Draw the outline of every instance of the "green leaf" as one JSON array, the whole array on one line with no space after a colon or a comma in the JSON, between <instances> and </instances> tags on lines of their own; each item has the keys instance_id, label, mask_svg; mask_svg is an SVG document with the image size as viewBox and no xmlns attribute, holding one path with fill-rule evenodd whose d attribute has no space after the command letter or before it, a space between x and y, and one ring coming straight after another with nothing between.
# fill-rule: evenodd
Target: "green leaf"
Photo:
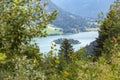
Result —
<instances>
[{"instance_id":1,"label":"green leaf","mask_svg":"<svg viewBox=\"0 0 120 80\"><path fill-rule=\"evenodd\" d=\"M0 54L0 61L2 61L6 59L7 58L5 54L1 53Z\"/></svg>"}]
</instances>

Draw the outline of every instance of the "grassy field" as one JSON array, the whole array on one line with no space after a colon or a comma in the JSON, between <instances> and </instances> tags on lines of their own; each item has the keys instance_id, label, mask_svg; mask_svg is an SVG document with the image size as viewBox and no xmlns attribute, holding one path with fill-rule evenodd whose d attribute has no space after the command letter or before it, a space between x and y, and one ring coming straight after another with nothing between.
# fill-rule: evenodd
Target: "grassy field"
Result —
<instances>
[{"instance_id":1,"label":"grassy field","mask_svg":"<svg viewBox=\"0 0 120 80\"><path fill-rule=\"evenodd\" d=\"M61 28L54 27L54 26L50 24L46 26L48 27L44 30L46 31L48 35L61 34L63 34L63 32Z\"/></svg>"}]
</instances>

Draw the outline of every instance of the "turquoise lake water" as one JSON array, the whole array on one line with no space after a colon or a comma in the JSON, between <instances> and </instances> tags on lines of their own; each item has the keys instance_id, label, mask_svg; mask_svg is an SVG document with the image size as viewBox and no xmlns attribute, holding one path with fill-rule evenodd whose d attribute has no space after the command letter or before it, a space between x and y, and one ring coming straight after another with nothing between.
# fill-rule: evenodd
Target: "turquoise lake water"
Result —
<instances>
[{"instance_id":1,"label":"turquoise lake water","mask_svg":"<svg viewBox=\"0 0 120 80\"><path fill-rule=\"evenodd\" d=\"M88 45L98 37L98 32L97 31L94 31L90 32L81 32L76 34L62 35L48 36L44 38L35 38L36 42L40 49L40 52L46 53L50 51L51 49L52 41L57 39L60 38L64 38L73 39L77 40L81 42L81 44L73 45L73 48L76 50L80 49L82 47L86 47L84 46ZM57 44L56 49L59 50L60 45L58 45Z\"/></svg>"}]
</instances>

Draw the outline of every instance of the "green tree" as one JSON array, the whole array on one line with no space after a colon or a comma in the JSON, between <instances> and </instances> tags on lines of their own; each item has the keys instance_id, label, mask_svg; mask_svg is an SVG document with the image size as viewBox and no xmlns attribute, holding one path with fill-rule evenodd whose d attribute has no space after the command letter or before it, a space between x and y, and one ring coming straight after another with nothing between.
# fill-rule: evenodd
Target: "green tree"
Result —
<instances>
[{"instance_id":1,"label":"green tree","mask_svg":"<svg viewBox=\"0 0 120 80\"><path fill-rule=\"evenodd\" d=\"M64 59L69 62L70 60L70 55L74 53L74 50L71 44L70 44L68 39L64 39L62 44L61 44L59 52L60 58L60 59Z\"/></svg>"},{"instance_id":2,"label":"green tree","mask_svg":"<svg viewBox=\"0 0 120 80\"><path fill-rule=\"evenodd\" d=\"M46 12L45 8L47 4L46 3L40 4L41 2L41 0L36 0L38 1L32 0L1 0L0 3L0 49L1 47L0 52L5 53L6 53L6 55L10 57L14 55L15 54L22 54L28 52L23 50L26 50L31 46L30 41L35 37L42 37L46 35L46 32L43 30L50 21L55 19L55 17L57 13L57 11L50 12ZM35 48L38 48L33 44L32 46Z\"/></svg>"},{"instance_id":3,"label":"green tree","mask_svg":"<svg viewBox=\"0 0 120 80\"><path fill-rule=\"evenodd\" d=\"M12 80L28 80L26 79L35 80L42 79L42 77L44 77L43 73L41 69L42 57L41 58L42 54L36 54L39 53L39 49L36 44L35 44L31 42L33 38L38 37L42 37L46 36L46 32L44 32L47 24L52 20L54 20L57 13L57 11L49 12L46 11L45 8L47 4L46 2L44 3L40 1L42 0L4 0L0 0L0 55L1 53L0 58L1 58L0 63L0 79L5 80L7 79Z\"/></svg>"},{"instance_id":4,"label":"green tree","mask_svg":"<svg viewBox=\"0 0 120 80\"><path fill-rule=\"evenodd\" d=\"M95 56L98 57L102 55L102 53L105 53L105 55L109 56L114 53L116 52L117 54L116 49L117 51L119 47L115 45L119 45L120 43L119 44L120 40L120 37L119 39L120 34L119 29L120 31L120 2L119 0L115 0L114 4L111 5L109 13L108 13L106 18L104 20L100 26L99 36L96 41L97 41L97 46L95 46L95 50L94 50L95 52Z\"/></svg>"}]
</instances>

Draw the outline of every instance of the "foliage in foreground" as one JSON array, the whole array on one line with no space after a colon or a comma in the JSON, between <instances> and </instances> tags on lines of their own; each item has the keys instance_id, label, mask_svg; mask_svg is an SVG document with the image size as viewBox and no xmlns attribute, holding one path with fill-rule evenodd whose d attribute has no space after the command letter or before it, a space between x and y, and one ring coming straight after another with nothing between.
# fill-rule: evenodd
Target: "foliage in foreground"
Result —
<instances>
[{"instance_id":1,"label":"foliage in foreground","mask_svg":"<svg viewBox=\"0 0 120 80\"><path fill-rule=\"evenodd\" d=\"M115 0L114 4L112 4L106 18L104 19L100 26L99 35L96 41L97 42L97 46L96 44L94 52L96 57L96 58L100 58L98 57L104 54L105 56L106 54L106 59L108 58L113 54L117 54L119 52L120 48L120 0Z\"/></svg>"},{"instance_id":2,"label":"foliage in foreground","mask_svg":"<svg viewBox=\"0 0 120 80\"><path fill-rule=\"evenodd\" d=\"M120 55L115 55L111 57L112 59L111 63L108 64L104 57L105 56L98 58L100 59L96 62L94 62L93 63L91 55L85 58L84 56L80 55L84 53L74 53L77 55L71 56L71 57L73 61L70 63L69 63L65 60L59 60L58 56L51 55L51 53L48 53L44 58L40 56L38 57L42 60L33 59L29 59L25 57L27 56L16 56L14 59L6 60L6 57L5 59L0 61L0 79L5 80L40 80L107 80L119 80L120 78ZM77 58L78 54L81 57ZM81 52L81 51L82 50L78 51Z\"/></svg>"},{"instance_id":3,"label":"foliage in foreground","mask_svg":"<svg viewBox=\"0 0 120 80\"><path fill-rule=\"evenodd\" d=\"M31 40L36 37L42 37L46 36L46 33L44 29L45 29L47 24L52 20L54 20L57 13L57 11L50 12L48 13L45 11L46 3L39 4L41 3L41 0L36 0L38 1L32 0L1 0L0 3L0 52L4 53L10 58L15 54L21 55L22 54L28 54L29 50L26 50L31 47L35 49L36 47L36 45L34 44L30 44ZM31 54L35 54L39 52L33 50L32 52L31 50Z\"/></svg>"},{"instance_id":4,"label":"foliage in foreground","mask_svg":"<svg viewBox=\"0 0 120 80\"><path fill-rule=\"evenodd\" d=\"M64 56L66 53L63 54L63 56L55 55L54 50L55 49L51 49L51 50L48 54L44 55L39 54L38 56L37 54L37 58L27 58L27 56L18 56L16 55L13 59L9 59L9 61L4 54L2 54L0 55L1 59L0 64L0 78L3 80L40 80L119 80L120 78L120 57L120 51L117 56L116 54L111 56L110 61L111 59L111 64L110 62L109 64L104 55L99 58L96 62L93 62L93 56L87 56L85 55L85 51L86 50L82 49L76 52L71 53L71 55L69 55L69 63L67 58L66 60L66 56ZM61 45L63 50L64 47Z\"/></svg>"},{"instance_id":5,"label":"foliage in foreground","mask_svg":"<svg viewBox=\"0 0 120 80\"><path fill-rule=\"evenodd\" d=\"M54 50L51 50L48 54L44 55L40 54L37 46L33 44L28 43L30 42L32 38L36 37L36 32L38 37L39 36L40 36L36 31L40 29L40 33L41 35L45 34L41 32L46 24L54 18L55 14L54 12L51 16L44 12L43 7L42 10L37 8L42 6L33 6L29 5L29 7L26 7L28 1L20 0L7 0L3 1L0 1L0 24L0 31L2 31L0 35L0 79L5 80L120 80L120 51L118 50L120 47L119 45L116 52L115 48L110 48L115 46L109 45L108 47L109 41L105 43L104 48L108 50L106 51L102 51L103 55L100 56L96 62L93 62L93 60L94 56L89 56L85 55L85 53L84 49L82 49L76 52L74 52L72 46L65 39L65 43L61 44L61 49L59 53L63 55L55 55ZM34 26L34 27L30 25L29 20L33 19L32 20L34 23L34 19L36 20L38 18L31 12L35 12L33 10L42 11L42 17L38 17L39 18L44 21L43 22L42 24L41 22L35 25L37 25L37 27ZM111 49L115 53L108 57L103 54L110 54L106 52L110 50ZM29 15L25 13L30 9L30 15ZM114 25L118 27L119 27L119 24ZM42 25L44 26L38 26L38 25ZM7 14L5 16L4 12L5 13ZM18 19L17 15L18 16L20 17ZM118 41L117 44L120 44ZM10 3L9 1L11 1L11 5ZM26 19L24 18L26 15ZM26 21L27 19L27 23L25 23ZM115 29L119 29L117 28L115 27ZM23 23L20 22L22 21Z\"/></svg>"}]
</instances>

